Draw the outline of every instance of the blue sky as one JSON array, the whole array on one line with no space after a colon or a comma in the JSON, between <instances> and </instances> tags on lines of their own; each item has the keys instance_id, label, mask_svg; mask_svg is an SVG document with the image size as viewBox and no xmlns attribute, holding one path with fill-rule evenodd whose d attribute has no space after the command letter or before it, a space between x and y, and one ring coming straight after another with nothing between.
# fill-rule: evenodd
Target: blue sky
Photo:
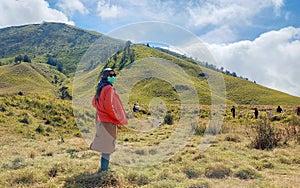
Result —
<instances>
[{"instance_id":1,"label":"blue sky","mask_svg":"<svg viewBox=\"0 0 300 188\"><path fill-rule=\"evenodd\" d=\"M120 27L130 24L147 21L153 21L173 24L189 31L200 38L206 45L220 66L255 81L259 84L295 95L300 96L299 70L300 62L300 0L294 0L192 0L171 0L57 0L0 0L0 28L25 24L40 23L44 21L62 22L78 26L85 29L92 30L105 34Z\"/></svg>"}]
</instances>

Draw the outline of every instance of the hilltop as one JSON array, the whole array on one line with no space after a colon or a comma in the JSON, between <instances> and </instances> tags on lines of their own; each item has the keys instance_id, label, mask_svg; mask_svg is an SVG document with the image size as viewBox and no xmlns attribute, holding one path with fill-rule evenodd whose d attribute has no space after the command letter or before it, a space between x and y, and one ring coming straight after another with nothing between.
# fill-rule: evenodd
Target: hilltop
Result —
<instances>
[{"instance_id":1,"label":"hilltop","mask_svg":"<svg viewBox=\"0 0 300 188\"><path fill-rule=\"evenodd\" d=\"M47 63L56 66L62 73L69 74L75 71L78 63L88 48L97 41L101 41L102 43L111 44L111 48L119 48L117 47L125 42L119 40L113 39L102 34L95 32L86 30L73 26L62 23L51 23L45 22L41 24L36 24L16 26L0 29L0 60L1 64L11 64L15 62L16 58L21 57L21 60L25 56L29 58L31 62L38 62ZM108 52L112 49L106 49Z\"/></svg>"}]
</instances>

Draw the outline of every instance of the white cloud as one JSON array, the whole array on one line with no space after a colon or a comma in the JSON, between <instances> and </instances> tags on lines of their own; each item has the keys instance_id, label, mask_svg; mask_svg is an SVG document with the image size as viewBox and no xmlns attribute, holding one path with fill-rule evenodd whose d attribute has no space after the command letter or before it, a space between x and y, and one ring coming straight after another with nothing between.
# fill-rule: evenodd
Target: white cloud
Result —
<instances>
[{"instance_id":1,"label":"white cloud","mask_svg":"<svg viewBox=\"0 0 300 188\"><path fill-rule=\"evenodd\" d=\"M231 41L235 41L236 39L236 35L235 33L229 26L225 25L223 26L221 26L213 30L212 30L201 36L200 35L201 40L202 40L208 43L226 43Z\"/></svg>"},{"instance_id":2,"label":"white cloud","mask_svg":"<svg viewBox=\"0 0 300 188\"><path fill-rule=\"evenodd\" d=\"M272 0L273 5L274 7L274 11L276 16L280 16L281 12L281 8L284 4L284 0Z\"/></svg>"},{"instance_id":3,"label":"white cloud","mask_svg":"<svg viewBox=\"0 0 300 188\"><path fill-rule=\"evenodd\" d=\"M83 4L80 0L71 0L73 1L67 0L60 0L57 4L58 7L66 14L70 16L73 16L76 11L77 11L82 14L88 14L89 12L88 10Z\"/></svg>"},{"instance_id":4,"label":"white cloud","mask_svg":"<svg viewBox=\"0 0 300 188\"><path fill-rule=\"evenodd\" d=\"M269 8L274 10L274 15L280 16L282 6L284 5L284 0L245 0L241 1L237 0L207 0L202 3L196 4L187 7L190 17L188 20L188 24L190 28L208 28L207 33L202 35L201 37L204 41L209 42L230 42L234 41L238 38L239 34L238 32L240 28L253 27L262 27L260 26L255 26L255 17L257 16L265 10Z\"/></svg>"},{"instance_id":5,"label":"white cloud","mask_svg":"<svg viewBox=\"0 0 300 188\"><path fill-rule=\"evenodd\" d=\"M300 69L299 70L300 62L300 28L288 27L275 31L271 31L263 34L253 41L242 41L234 43L221 45L219 44L213 44L209 45L209 49L220 65L231 71L236 72L237 74L248 78L254 80L263 85L295 95L300 96L300 85L299 81Z\"/></svg>"},{"instance_id":6,"label":"white cloud","mask_svg":"<svg viewBox=\"0 0 300 188\"><path fill-rule=\"evenodd\" d=\"M36 23L40 23L44 21L51 22L61 22L70 24L74 24L73 23L69 21L65 14L61 12L54 9L49 8L49 3L44 0L12 0L8 1L1 1L0 4L0 27L6 27L16 25L31 24Z\"/></svg>"},{"instance_id":7,"label":"white cloud","mask_svg":"<svg viewBox=\"0 0 300 188\"><path fill-rule=\"evenodd\" d=\"M240 28L253 27L257 28L262 26L255 26L255 18L266 9L274 10L274 15L269 15L272 16L279 15L281 9L284 4L284 0L242 0L216 0L194 1L155 0L145 0L141 1L137 0L98 0L97 12L103 21L107 20L108 25L115 25L115 27L119 27L124 24L146 21L160 21L175 24L197 33L201 33L203 38L208 42L230 42L234 41L238 38L240 33L238 32Z\"/></svg>"},{"instance_id":8,"label":"white cloud","mask_svg":"<svg viewBox=\"0 0 300 188\"><path fill-rule=\"evenodd\" d=\"M259 13L264 9L273 7L275 12L279 14L281 8L284 4L283 0L263 0L265 1L257 0L242 0L244 1L236 0L207 0L202 3L191 6L187 8L191 17L188 23L192 26L200 26L213 25L218 26L226 24L227 25L244 25L251 24L253 17Z\"/></svg>"},{"instance_id":9,"label":"white cloud","mask_svg":"<svg viewBox=\"0 0 300 188\"><path fill-rule=\"evenodd\" d=\"M111 3L110 1L100 0L97 5L97 7L98 15L103 19L112 18L116 18L122 15L122 13L124 10L119 6Z\"/></svg>"}]
</instances>

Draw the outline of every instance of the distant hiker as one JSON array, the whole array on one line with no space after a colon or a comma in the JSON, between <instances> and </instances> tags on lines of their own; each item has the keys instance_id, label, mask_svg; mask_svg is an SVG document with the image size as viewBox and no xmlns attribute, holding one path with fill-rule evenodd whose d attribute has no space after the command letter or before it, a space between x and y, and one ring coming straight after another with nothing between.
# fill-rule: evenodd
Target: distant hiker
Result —
<instances>
[{"instance_id":1,"label":"distant hiker","mask_svg":"<svg viewBox=\"0 0 300 188\"><path fill-rule=\"evenodd\" d=\"M281 113L283 111L281 107L279 105L276 110L277 113Z\"/></svg>"},{"instance_id":2,"label":"distant hiker","mask_svg":"<svg viewBox=\"0 0 300 188\"><path fill-rule=\"evenodd\" d=\"M133 108L133 112L137 112L140 111L140 106L139 108L138 102L135 102Z\"/></svg>"},{"instance_id":3,"label":"distant hiker","mask_svg":"<svg viewBox=\"0 0 300 188\"><path fill-rule=\"evenodd\" d=\"M235 118L235 106L232 106L231 110L232 114L232 117Z\"/></svg>"},{"instance_id":4,"label":"distant hiker","mask_svg":"<svg viewBox=\"0 0 300 188\"><path fill-rule=\"evenodd\" d=\"M101 166L99 170L100 172L108 170L109 164L110 156L115 150L115 142L117 135L117 125L121 126L127 124L128 122L125 112L120 99L114 89L112 84L116 81L116 75L113 69L107 68L102 72L102 76L97 88L96 93L92 101L93 106L96 108L96 133L93 141L90 147L91 149L102 153L101 160Z\"/></svg>"},{"instance_id":5,"label":"distant hiker","mask_svg":"<svg viewBox=\"0 0 300 188\"><path fill-rule=\"evenodd\" d=\"M297 107L296 111L298 116L299 114L300 116L300 106L298 107Z\"/></svg>"},{"instance_id":6,"label":"distant hiker","mask_svg":"<svg viewBox=\"0 0 300 188\"><path fill-rule=\"evenodd\" d=\"M256 120L258 117L258 113L259 113L257 108L254 109L254 113Z\"/></svg>"}]
</instances>

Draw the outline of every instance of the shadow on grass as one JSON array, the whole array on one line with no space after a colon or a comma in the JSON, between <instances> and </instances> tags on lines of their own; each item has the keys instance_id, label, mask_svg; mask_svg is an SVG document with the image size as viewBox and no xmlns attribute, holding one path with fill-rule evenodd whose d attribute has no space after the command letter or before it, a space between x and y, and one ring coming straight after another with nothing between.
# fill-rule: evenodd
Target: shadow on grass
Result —
<instances>
[{"instance_id":1,"label":"shadow on grass","mask_svg":"<svg viewBox=\"0 0 300 188\"><path fill-rule=\"evenodd\" d=\"M103 172L99 173L88 173L80 174L71 178L67 180L64 186L64 188L79 188L77 187L84 188L89 188L116 187L120 187L120 183L112 173L108 172Z\"/></svg>"}]
</instances>

